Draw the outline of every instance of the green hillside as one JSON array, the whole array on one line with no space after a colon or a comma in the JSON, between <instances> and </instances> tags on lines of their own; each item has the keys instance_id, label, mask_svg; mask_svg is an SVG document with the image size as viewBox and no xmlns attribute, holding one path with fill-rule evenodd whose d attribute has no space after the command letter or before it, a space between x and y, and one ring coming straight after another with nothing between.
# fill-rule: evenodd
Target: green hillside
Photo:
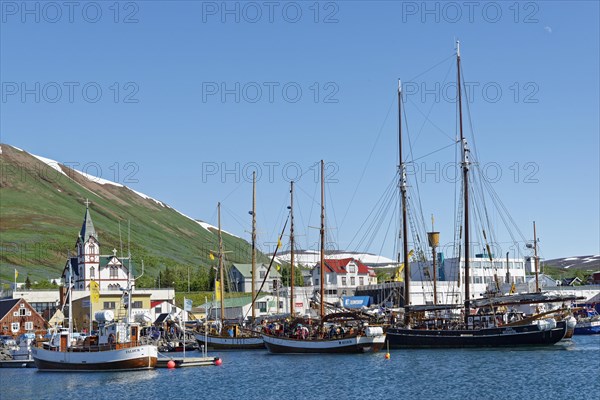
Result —
<instances>
[{"instance_id":1,"label":"green hillside","mask_svg":"<svg viewBox=\"0 0 600 400\"><path fill-rule=\"evenodd\" d=\"M190 269L193 276L207 275L216 261L209 259L209 251L217 249L217 235L171 208L140 196L126 187L97 183L62 165L58 166L64 174L29 154L2 143L0 158L0 281L13 282L15 267L19 272L19 281L23 281L28 274L33 281L59 277L65 264L67 251L73 251L81 226L85 210L84 200L89 199L91 216L99 236L101 254L112 254L113 247L120 252L119 221L125 252L127 248L127 227L129 221L131 233L131 251L138 275L142 259L144 261L147 286L151 286L159 271L163 274L168 269L169 273ZM223 233L223 241L230 262L250 262L250 246L245 240ZM261 261L267 260L261 255Z\"/></svg>"}]
</instances>

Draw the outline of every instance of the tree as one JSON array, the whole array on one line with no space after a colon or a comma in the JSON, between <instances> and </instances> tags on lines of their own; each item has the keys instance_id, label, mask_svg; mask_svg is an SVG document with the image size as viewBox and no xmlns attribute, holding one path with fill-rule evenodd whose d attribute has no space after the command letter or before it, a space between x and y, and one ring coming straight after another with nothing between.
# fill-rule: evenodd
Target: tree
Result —
<instances>
[{"instance_id":1,"label":"tree","mask_svg":"<svg viewBox=\"0 0 600 400\"><path fill-rule=\"evenodd\" d=\"M29 277L29 275L27 275L25 282L25 288L28 290L30 290L32 285L31 281Z\"/></svg>"}]
</instances>

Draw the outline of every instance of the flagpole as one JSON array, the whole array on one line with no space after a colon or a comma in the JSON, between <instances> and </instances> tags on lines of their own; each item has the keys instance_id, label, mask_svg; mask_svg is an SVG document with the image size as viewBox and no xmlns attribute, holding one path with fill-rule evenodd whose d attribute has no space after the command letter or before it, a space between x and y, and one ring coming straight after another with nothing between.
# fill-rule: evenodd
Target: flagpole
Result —
<instances>
[{"instance_id":1,"label":"flagpole","mask_svg":"<svg viewBox=\"0 0 600 400\"><path fill-rule=\"evenodd\" d=\"M184 305L182 314L183 326L183 357L185 360L186 341L185 322L184 314L187 307L187 301L185 297L184 298Z\"/></svg>"},{"instance_id":2,"label":"flagpole","mask_svg":"<svg viewBox=\"0 0 600 400\"><path fill-rule=\"evenodd\" d=\"M17 282L18 272L16 268L15 267L14 280L14 288L13 292L17 290Z\"/></svg>"}]
</instances>

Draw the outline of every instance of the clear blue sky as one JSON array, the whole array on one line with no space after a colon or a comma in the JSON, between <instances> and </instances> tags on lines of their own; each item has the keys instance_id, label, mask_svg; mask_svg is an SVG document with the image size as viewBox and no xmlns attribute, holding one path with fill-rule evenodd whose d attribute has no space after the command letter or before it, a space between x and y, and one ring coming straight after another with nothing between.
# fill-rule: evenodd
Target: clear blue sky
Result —
<instances>
[{"instance_id":1,"label":"clear blue sky","mask_svg":"<svg viewBox=\"0 0 600 400\"><path fill-rule=\"evenodd\" d=\"M3 2L0 32L1 141L65 163L77 163L92 174L123 183L167 203L186 214L216 224L216 203L222 200L224 229L248 238L251 185L242 175L258 163L262 174L257 190L259 235L263 251L281 228L290 179L301 169L297 198L297 228L302 246L315 247L317 231L307 226L318 226L318 192L311 166L321 158L332 164L329 171L338 182L328 184L328 226L339 247L393 256L392 240L381 235L367 248L355 248L361 225L394 176L397 153L395 92L398 77L405 82L408 128L416 158L449 145L456 132L454 93L454 38L461 39L464 76L472 91L470 109L480 161L490 165L490 175L502 174L493 185L526 237L532 239L531 221L536 220L544 258L600 253L599 144L599 6L597 1L475 2L471 8L463 2L290 2L226 2L174 1L92 2L76 2L71 8L61 2ZM426 221L433 212L444 243L452 237L454 184L448 182L447 164L455 160L450 148L416 161L421 170L417 175ZM498 229L499 241L509 237ZM223 168L236 171L221 177ZM492 222L500 218L490 209ZM434 171L422 176L423 168Z\"/></svg>"}]
</instances>

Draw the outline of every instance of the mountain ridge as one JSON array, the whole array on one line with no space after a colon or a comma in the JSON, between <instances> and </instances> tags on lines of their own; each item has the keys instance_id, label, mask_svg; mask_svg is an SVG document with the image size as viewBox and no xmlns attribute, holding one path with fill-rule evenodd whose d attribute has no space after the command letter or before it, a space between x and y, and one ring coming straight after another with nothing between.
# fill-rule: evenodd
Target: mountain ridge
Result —
<instances>
[{"instance_id":1,"label":"mountain ridge","mask_svg":"<svg viewBox=\"0 0 600 400\"><path fill-rule=\"evenodd\" d=\"M208 254L217 249L216 228L206 222L189 217L164 202L121 184L87 174L45 157L31 154L24 150L7 144L0 144L0 234L0 279L13 282L15 267L24 279L27 273L33 278L54 278L60 275L66 259L67 251L73 250L86 208L84 201L90 199L90 211L99 236L102 253L110 253L111 249L122 249L122 242L127 242L128 222L131 227L131 250L133 258L138 264L143 258L147 273L156 274L164 266L184 266L196 268L207 268L215 263ZM228 250L228 262L246 262L250 256L250 246L248 242L223 230L224 247Z\"/></svg>"}]
</instances>

